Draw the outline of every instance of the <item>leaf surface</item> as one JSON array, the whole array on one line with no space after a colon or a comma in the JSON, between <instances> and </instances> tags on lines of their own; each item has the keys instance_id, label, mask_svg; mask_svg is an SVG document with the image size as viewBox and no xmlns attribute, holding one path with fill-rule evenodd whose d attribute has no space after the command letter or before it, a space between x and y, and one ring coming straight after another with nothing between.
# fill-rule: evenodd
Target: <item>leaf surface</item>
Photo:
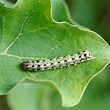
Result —
<instances>
[{"instance_id":1,"label":"leaf surface","mask_svg":"<svg viewBox=\"0 0 110 110\"><path fill-rule=\"evenodd\" d=\"M44 84L58 90L61 95L62 101L63 106L69 107L74 105L78 103L81 98L84 91L89 81L107 65L110 60L110 49L108 44L96 33L89 30L82 29L77 26L71 25L67 23L59 23L52 20L51 13L51 5L50 0L30 0L26 1L22 0L19 0L14 6L13 8L7 8L0 4L0 39L1 37L0 44L0 62L1 60L0 67L0 94L5 94L19 83L26 78L39 83ZM65 67L63 69L59 69L32 73L21 70L20 65L22 61L42 59L47 59L56 58L61 56L65 56L69 54L74 54L84 50L87 50L91 52L96 59L81 63L75 66Z\"/></svg>"}]
</instances>

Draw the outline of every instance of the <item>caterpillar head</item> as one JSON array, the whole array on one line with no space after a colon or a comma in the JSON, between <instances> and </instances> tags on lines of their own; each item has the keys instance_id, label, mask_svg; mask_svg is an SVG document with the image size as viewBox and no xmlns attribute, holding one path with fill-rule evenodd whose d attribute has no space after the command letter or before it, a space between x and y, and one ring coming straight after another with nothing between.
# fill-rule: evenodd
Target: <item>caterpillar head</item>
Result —
<instances>
[{"instance_id":1,"label":"caterpillar head","mask_svg":"<svg viewBox=\"0 0 110 110\"><path fill-rule=\"evenodd\" d=\"M90 52L86 50L79 53L80 62L82 62L88 60L94 59L93 55L90 53L92 52Z\"/></svg>"}]
</instances>

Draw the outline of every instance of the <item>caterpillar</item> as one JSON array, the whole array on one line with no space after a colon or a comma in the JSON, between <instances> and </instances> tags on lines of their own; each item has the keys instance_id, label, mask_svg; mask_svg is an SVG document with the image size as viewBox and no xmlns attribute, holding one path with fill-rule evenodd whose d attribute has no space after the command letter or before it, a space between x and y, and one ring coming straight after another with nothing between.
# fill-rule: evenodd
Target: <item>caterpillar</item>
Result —
<instances>
[{"instance_id":1,"label":"caterpillar","mask_svg":"<svg viewBox=\"0 0 110 110\"><path fill-rule=\"evenodd\" d=\"M31 72L37 71L41 71L53 69L59 68L68 67L71 65L76 65L78 63L93 59L94 59L94 58L91 53L92 52L90 52L86 50L87 51L78 52L80 53L65 56L57 58L42 60L29 61L23 62L21 63L20 67L24 70L33 71Z\"/></svg>"}]
</instances>

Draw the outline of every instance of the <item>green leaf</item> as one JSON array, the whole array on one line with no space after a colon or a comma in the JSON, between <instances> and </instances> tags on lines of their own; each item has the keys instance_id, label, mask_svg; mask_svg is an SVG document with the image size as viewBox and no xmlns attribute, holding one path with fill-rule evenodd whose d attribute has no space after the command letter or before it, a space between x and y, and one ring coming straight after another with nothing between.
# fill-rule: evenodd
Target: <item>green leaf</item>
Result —
<instances>
[{"instance_id":1,"label":"green leaf","mask_svg":"<svg viewBox=\"0 0 110 110\"><path fill-rule=\"evenodd\" d=\"M45 86L33 84L25 83L21 84L20 84L14 89L9 93L7 95L7 101L9 106L11 110L53 110L54 107L52 106L55 105L54 102L52 102L54 98L56 98L55 94L56 92L51 90L51 89ZM61 107L61 103L60 101L60 105ZM24 106L25 105L27 106Z\"/></svg>"},{"instance_id":2,"label":"green leaf","mask_svg":"<svg viewBox=\"0 0 110 110\"><path fill-rule=\"evenodd\" d=\"M76 24L72 19L70 15L68 7L64 0L52 0L52 16L54 20L60 22L65 21L72 24Z\"/></svg>"},{"instance_id":3,"label":"green leaf","mask_svg":"<svg viewBox=\"0 0 110 110\"><path fill-rule=\"evenodd\" d=\"M54 91L51 89L45 86L32 84L24 84L26 83L20 84L8 94L7 93L7 98L8 104L11 110L56 110L57 107L57 110L91 110L95 109L96 110L104 110L106 108L110 108L110 103L109 105L110 99L108 96L108 89L107 89L109 84L109 80L107 80L108 78L109 70L108 72L106 68L105 71L102 72L93 79L84 94L83 98L77 106L66 108L62 107L60 98L56 91ZM25 105L27 106L24 106ZM94 105L96 106L93 106Z\"/></svg>"},{"instance_id":4,"label":"green leaf","mask_svg":"<svg viewBox=\"0 0 110 110\"><path fill-rule=\"evenodd\" d=\"M52 0L52 16L55 21L60 22L65 22L65 21L73 25L76 25L82 28L87 29L86 27L80 25L74 21L73 20L71 17L71 15L70 15L68 7L64 0Z\"/></svg>"},{"instance_id":5,"label":"green leaf","mask_svg":"<svg viewBox=\"0 0 110 110\"><path fill-rule=\"evenodd\" d=\"M10 7L10 9L13 5L12 1L13 2L13 0L11 1L7 0L0 0L1 3L5 4L6 7Z\"/></svg>"},{"instance_id":6,"label":"green leaf","mask_svg":"<svg viewBox=\"0 0 110 110\"><path fill-rule=\"evenodd\" d=\"M61 96L62 100L62 104L67 107L75 105L79 102L86 87L89 81L107 65L110 60L110 48L106 42L96 33L88 30L82 29L76 26L65 23L59 23L52 20L51 13L51 7L50 0L30 0L26 1L22 0L19 0L13 8L7 8L0 4L0 39L1 37L0 44L0 59L1 63L0 64L0 94L5 94L19 83L25 78L30 79L38 83L44 84L58 90ZM49 58L49 59L67 55L70 54L74 54L79 52L83 50L87 50L91 52L96 59L78 64L75 66L71 66L67 68L45 71L32 73L24 71L20 69L20 63L23 61L37 59Z\"/></svg>"},{"instance_id":7,"label":"green leaf","mask_svg":"<svg viewBox=\"0 0 110 110\"><path fill-rule=\"evenodd\" d=\"M9 106L11 110L38 110L39 108L39 101L38 101L40 94L39 95L38 97L38 91L37 93L38 89L40 93L41 91L40 88L37 86L30 84L19 84L16 88L9 93L7 95L7 101ZM37 103L38 105L36 105ZM25 105L27 106L24 106Z\"/></svg>"}]
</instances>

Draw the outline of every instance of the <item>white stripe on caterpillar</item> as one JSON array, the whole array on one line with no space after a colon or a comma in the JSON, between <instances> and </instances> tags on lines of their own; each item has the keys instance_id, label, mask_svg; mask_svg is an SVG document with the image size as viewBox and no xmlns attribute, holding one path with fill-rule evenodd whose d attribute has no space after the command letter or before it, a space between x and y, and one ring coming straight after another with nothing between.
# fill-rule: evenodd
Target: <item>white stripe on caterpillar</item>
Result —
<instances>
[{"instance_id":1,"label":"white stripe on caterpillar","mask_svg":"<svg viewBox=\"0 0 110 110\"><path fill-rule=\"evenodd\" d=\"M79 53L65 56L57 58L43 60L39 60L31 61L22 62L20 66L23 70L34 71L32 72L37 71L41 71L53 69L65 67L65 66L68 67L71 65L76 65L78 63L93 59L94 59L94 58L91 53L92 52L90 52L86 50L87 51L83 51Z\"/></svg>"}]
</instances>

